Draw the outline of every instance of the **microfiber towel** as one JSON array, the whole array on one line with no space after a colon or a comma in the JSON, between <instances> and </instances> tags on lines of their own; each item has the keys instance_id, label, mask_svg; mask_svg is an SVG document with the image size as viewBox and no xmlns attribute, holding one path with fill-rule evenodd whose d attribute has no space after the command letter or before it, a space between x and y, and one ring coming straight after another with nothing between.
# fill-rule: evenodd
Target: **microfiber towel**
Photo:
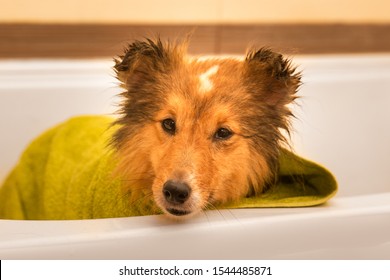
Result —
<instances>
[{"instance_id":1,"label":"microfiber towel","mask_svg":"<svg viewBox=\"0 0 390 280\"><path fill-rule=\"evenodd\" d=\"M114 151L108 144L117 127L111 126L113 118L102 116L79 116L71 119L47 131L32 142L22 155L18 163L5 180L0 189L0 218L12 219L54 220L123 217L143 215L161 214L154 206L144 203L130 203L128 192L124 193L120 179L114 176L115 160ZM264 193L257 196L243 198L239 201L221 206L220 208L295 207L314 206L324 203L336 193L337 184L332 174L320 165L302 158L289 151L282 149L280 157L279 178L275 185Z\"/></svg>"}]
</instances>

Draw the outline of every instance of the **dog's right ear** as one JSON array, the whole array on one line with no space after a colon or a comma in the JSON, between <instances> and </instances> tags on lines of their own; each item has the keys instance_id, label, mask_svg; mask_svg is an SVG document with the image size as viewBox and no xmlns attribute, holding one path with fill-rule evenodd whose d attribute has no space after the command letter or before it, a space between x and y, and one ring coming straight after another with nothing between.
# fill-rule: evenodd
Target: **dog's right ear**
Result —
<instances>
[{"instance_id":1,"label":"dog's right ear","mask_svg":"<svg viewBox=\"0 0 390 280\"><path fill-rule=\"evenodd\" d=\"M247 80L252 90L251 91L257 94L257 96L270 106L283 106L293 101L296 97L295 95L297 90L301 83L301 74L296 72L296 68L291 65L290 60L286 59L282 55L267 48L262 48L257 50L255 49L248 52L245 62Z\"/></svg>"},{"instance_id":2,"label":"dog's right ear","mask_svg":"<svg viewBox=\"0 0 390 280\"><path fill-rule=\"evenodd\" d=\"M121 83L121 86L128 90L134 86L142 86L146 84L155 82L158 75L159 74L169 73L173 69L174 65L178 60L180 53L178 51L176 46L172 46L168 43L164 45L159 38L155 40L147 39L144 41L136 41L129 45L127 49L125 50L124 55L119 56L119 59L115 59L115 64L114 69L118 79Z\"/></svg>"}]
</instances>

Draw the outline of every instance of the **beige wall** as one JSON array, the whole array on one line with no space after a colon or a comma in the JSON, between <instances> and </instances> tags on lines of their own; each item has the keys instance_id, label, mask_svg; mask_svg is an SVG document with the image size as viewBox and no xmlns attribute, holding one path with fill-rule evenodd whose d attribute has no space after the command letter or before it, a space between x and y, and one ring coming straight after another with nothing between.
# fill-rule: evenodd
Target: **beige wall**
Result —
<instances>
[{"instance_id":1,"label":"beige wall","mask_svg":"<svg viewBox=\"0 0 390 280\"><path fill-rule=\"evenodd\" d=\"M390 23L390 0L384 0L187 0L72 0L0 0L0 22L47 23L138 23L142 24L149 23L156 24L161 23L174 24L193 23L197 24L234 23L318 23Z\"/></svg>"}]
</instances>

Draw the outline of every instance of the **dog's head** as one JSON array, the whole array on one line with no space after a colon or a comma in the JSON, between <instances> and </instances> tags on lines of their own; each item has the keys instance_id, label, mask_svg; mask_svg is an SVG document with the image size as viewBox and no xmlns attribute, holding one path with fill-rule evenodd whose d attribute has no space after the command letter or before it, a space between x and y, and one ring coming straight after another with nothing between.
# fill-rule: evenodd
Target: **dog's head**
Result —
<instances>
[{"instance_id":1,"label":"dog's head","mask_svg":"<svg viewBox=\"0 0 390 280\"><path fill-rule=\"evenodd\" d=\"M205 208L252 194L261 193L266 186L275 179L280 144L284 139L280 130L288 130L291 113L287 105L295 99L295 94L300 82L300 77L290 65L289 61L268 49L255 49L248 52L244 60L229 58L212 58L208 59L187 57L185 44L163 44L159 39L133 42L121 57L116 60L115 70L125 92L120 117L117 122L121 126L115 135L113 141L120 157L119 170L128 180L130 189L133 182L137 181L144 191L151 190L154 201L164 212L176 216L183 216L198 212Z\"/></svg>"}]
</instances>

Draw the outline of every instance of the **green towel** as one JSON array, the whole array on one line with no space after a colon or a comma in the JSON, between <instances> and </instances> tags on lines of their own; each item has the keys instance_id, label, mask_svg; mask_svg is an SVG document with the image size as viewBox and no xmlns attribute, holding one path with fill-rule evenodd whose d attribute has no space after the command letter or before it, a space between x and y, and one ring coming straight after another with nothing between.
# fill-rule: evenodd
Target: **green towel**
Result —
<instances>
[{"instance_id":1,"label":"green towel","mask_svg":"<svg viewBox=\"0 0 390 280\"><path fill-rule=\"evenodd\" d=\"M111 125L112 118L101 116L83 116L74 118L49 130L32 142L23 154L19 162L6 179L0 189L0 218L7 219L79 219L121 217L156 214L161 213L153 204L140 202L136 203L130 203L130 197L143 194L123 192L120 178L112 176L115 163L114 151L108 144L112 135L117 128ZM220 206L224 208L274 207L293 207L312 206L324 203L335 194L337 187L336 181L329 171L315 163L305 160L283 149L280 158L280 170L278 183L260 196L244 198L237 202Z\"/></svg>"}]
</instances>

